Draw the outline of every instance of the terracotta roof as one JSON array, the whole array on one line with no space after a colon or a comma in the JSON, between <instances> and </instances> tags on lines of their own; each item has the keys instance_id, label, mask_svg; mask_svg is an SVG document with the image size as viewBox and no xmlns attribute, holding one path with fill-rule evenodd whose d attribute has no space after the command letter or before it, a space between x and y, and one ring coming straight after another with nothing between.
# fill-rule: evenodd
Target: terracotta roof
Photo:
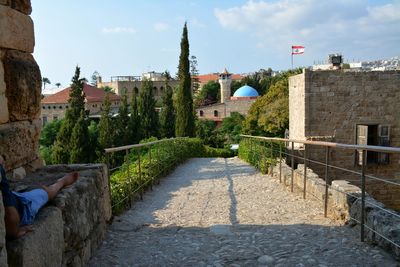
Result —
<instances>
[{"instance_id":1,"label":"terracotta roof","mask_svg":"<svg viewBox=\"0 0 400 267\"><path fill-rule=\"evenodd\" d=\"M86 102L101 102L104 100L106 93L105 91L96 87L86 84L84 84L84 86L83 90L85 94L85 98ZM71 88L69 87L62 90L57 93L53 94L42 99L41 102L42 104L59 103L68 103L69 96ZM119 100L122 98L114 93L109 93L109 97L111 101Z\"/></svg>"},{"instance_id":2,"label":"terracotta roof","mask_svg":"<svg viewBox=\"0 0 400 267\"><path fill-rule=\"evenodd\" d=\"M212 74L198 75L197 78L198 78L200 83L203 84L208 82L209 81L217 81L219 78L219 73L214 73ZM242 75L238 74L232 74L231 77L232 80L240 80L244 77Z\"/></svg>"}]
</instances>

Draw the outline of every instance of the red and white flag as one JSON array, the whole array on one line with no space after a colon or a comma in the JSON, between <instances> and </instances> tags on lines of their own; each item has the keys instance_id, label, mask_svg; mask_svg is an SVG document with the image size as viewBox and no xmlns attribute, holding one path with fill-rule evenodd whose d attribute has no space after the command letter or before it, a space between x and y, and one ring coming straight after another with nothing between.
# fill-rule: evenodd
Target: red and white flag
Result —
<instances>
[{"instance_id":1,"label":"red and white flag","mask_svg":"<svg viewBox=\"0 0 400 267\"><path fill-rule=\"evenodd\" d=\"M304 52L304 48L306 47L302 46L292 46L292 55L303 54Z\"/></svg>"}]
</instances>

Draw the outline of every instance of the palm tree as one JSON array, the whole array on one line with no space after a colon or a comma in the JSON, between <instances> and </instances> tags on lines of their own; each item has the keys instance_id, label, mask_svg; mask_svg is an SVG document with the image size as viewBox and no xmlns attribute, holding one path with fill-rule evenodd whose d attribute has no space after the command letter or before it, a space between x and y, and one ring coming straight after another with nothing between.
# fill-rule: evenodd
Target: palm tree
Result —
<instances>
[{"instance_id":1,"label":"palm tree","mask_svg":"<svg viewBox=\"0 0 400 267\"><path fill-rule=\"evenodd\" d=\"M43 86L43 90L45 90L46 83L47 84L51 84L50 80L48 78L44 77L42 78Z\"/></svg>"},{"instance_id":2,"label":"palm tree","mask_svg":"<svg viewBox=\"0 0 400 267\"><path fill-rule=\"evenodd\" d=\"M57 86L58 89L61 85L62 84L58 82L59 83L54 84Z\"/></svg>"}]
</instances>

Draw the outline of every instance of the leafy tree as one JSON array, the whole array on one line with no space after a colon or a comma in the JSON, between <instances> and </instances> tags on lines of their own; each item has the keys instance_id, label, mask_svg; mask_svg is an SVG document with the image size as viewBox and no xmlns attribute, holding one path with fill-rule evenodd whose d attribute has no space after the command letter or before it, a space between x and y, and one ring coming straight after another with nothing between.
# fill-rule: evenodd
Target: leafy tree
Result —
<instances>
[{"instance_id":1,"label":"leafy tree","mask_svg":"<svg viewBox=\"0 0 400 267\"><path fill-rule=\"evenodd\" d=\"M100 88L102 89L106 92L113 92L113 88L109 86L104 86Z\"/></svg>"},{"instance_id":2,"label":"leafy tree","mask_svg":"<svg viewBox=\"0 0 400 267\"><path fill-rule=\"evenodd\" d=\"M220 86L219 82L215 81L210 81L205 84L202 87L200 91L197 95L195 99L195 106L199 106L211 104L216 102L220 100Z\"/></svg>"},{"instance_id":3,"label":"leafy tree","mask_svg":"<svg viewBox=\"0 0 400 267\"><path fill-rule=\"evenodd\" d=\"M224 143L226 144L239 143L240 139L240 135L242 130L242 126L243 122L245 119L243 115L237 112L232 112L230 116L223 119L221 126L217 129L219 135L224 139Z\"/></svg>"},{"instance_id":4,"label":"leafy tree","mask_svg":"<svg viewBox=\"0 0 400 267\"><path fill-rule=\"evenodd\" d=\"M192 80L192 89L194 94L196 95L198 92L200 85L198 76L199 74L198 68L198 64L196 56L192 55L190 58L190 72Z\"/></svg>"},{"instance_id":5,"label":"leafy tree","mask_svg":"<svg viewBox=\"0 0 400 267\"><path fill-rule=\"evenodd\" d=\"M39 144L42 146L49 147L53 145L56 139L57 135L57 134L59 131L63 122L63 120L54 120L50 122L45 124L41 132L39 140Z\"/></svg>"},{"instance_id":6,"label":"leafy tree","mask_svg":"<svg viewBox=\"0 0 400 267\"><path fill-rule=\"evenodd\" d=\"M282 136L288 127L288 116L289 112L288 103L288 77L291 75L301 73L300 68L282 73L269 81L272 85L267 89L267 93L256 100L250 108L247 116L244 122L243 131L244 133L253 135L274 136Z\"/></svg>"},{"instance_id":7,"label":"leafy tree","mask_svg":"<svg viewBox=\"0 0 400 267\"><path fill-rule=\"evenodd\" d=\"M68 103L69 101L69 108L67 109L65 118L57 135L56 141L54 146L52 155L52 159L54 163L68 163L70 159L70 151L71 149L70 144L72 132L74 128L76 123L80 117L82 111L85 112L85 95L83 89L85 79L80 77L80 68L77 66L75 70L75 74L72 79L71 88Z\"/></svg>"},{"instance_id":8,"label":"leafy tree","mask_svg":"<svg viewBox=\"0 0 400 267\"><path fill-rule=\"evenodd\" d=\"M57 87L58 89L61 85L62 84L58 82L55 84Z\"/></svg>"},{"instance_id":9,"label":"leafy tree","mask_svg":"<svg viewBox=\"0 0 400 267\"><path fill-rule=\"evenodd\" d=\"M129 113L128 109L129 109L126 93L122 97L122 103L119 108L118 116L116 120L115 141L115 145L118 146L128 145L129 143L128 123L129 121Z\"/></svg>"},{"instance_id":10,"label":"leafy tree","mask_svg":"<svg viewBox=\"0 0 400 267\"><path fill-rule=\"evenodd\" d=\"M103 102L103 107L100 120L98 125L98 129L99 133L98 142L100 150L97 153L100 161L102 162L106 162L106 160L105 156L103 152L103 149L113 147L114 135L114 127L112 119L110 113L111 108L111 104L108 93Z\"/></svg>"},{"instance_id":11,"label":"leafy tree","mask_svg":"<svg viewBox=\"0 0 400 267\"><path fill-rule=\"evenodd\" d=\"M131 144L135 144L139 142L140 140L140 116L139 118L137 99L135 90L133 90L133 92L130 107L130 115L128 123L128 127L129 143Z\"/></svg>"},{"instance_id":12,"label":"leafy tree","mask_svg":"<svg viewBox=\"0 0 400 267\"><path fill-rule=\"evenodd\" d=\"M141 135L143 138L158 137L159 122L158 118L158 114L155 110L155 101L153 95L153 85L152 81L148 80L144 80L142 85L142 89L140 93L138 108L138 111L140 115L141 125Z\"/></svg>"},{"instance_id":13,"label":"leafy tree","mask_svg":"<svg viewBox=\"0 0 400 267\"><path fill-rule=\"evenodd\" d=\"M98 154L97 154L100 149L99 142L98 143L99 135L99 130L98 125L93 119L90 123L89 127L88 125L89 144L90 149L89 150L91 151L88 156L88 162L97 162L98 160Z\"/></svg>"},{"instance_id":14,"label":"leafy tree","mask_svg":"<svg viewBox=\"0 0 400 267\"><path fill-rule=\"evenodd\" d=\"M196 137L197 137L203 140L204 144L207 145L218 148L223 146L223 139L217 134L215 122L210 120L196 120Z\"/></svg>"},{"instance_id":15,"label":"leafy tree","mask_svg":"<svg viewBox=\"0 0 400 267\"><path fill-rule=\"evenodd\" d=\"M44 77L42 79L43 86L43 90L45 90L46 84L51 84L50 80L48 78Z\"/></svg>"},{"instance_id":16,"label":"leafy tree","mask_svg":"<svg viewBox=\"0 0 400 267\"><path fill-rule=\"evenodd\" d=\"M177 136L186 136L193 137L195 133L193 102L191 90L191 81L189 69L189 44L188 37L187 24L185 23L184 25L181 42L181 51L179 61L178 73L179 79L179 84L178 89L176 95L176 127L175 131Z\"/></svg>"},{"instance_id":17,"label":"leafy tree","mask_svg":"<svg viewBox=\"0 0 400 267\"><path fill-rule=\"evenodd\" d=\"M98 87L97 86L97 80L100 75L99 72L95 71L94 71L91 77L91 85Z\"/></svg>"},{"instance_id":18,"label":"leafy tree","mask_svg":"<svg viewBox=\"0 0 400 267\"><path fill-rule=\"evenodd\" d=\"M70 143L70 158L69 163L87 163L88 161L90 151L89 146L90 142L89 137L88 126L85 111L81 109L81 114L72 131Z\"/></svg>"},{"instance_id":19,"label":"leafy tree","mask_svg":"<svg viewBox=\"0 0 400 267\"><path fill-rule=\"evenodd\" d=\"M162 109L160 117L161 133L161 137L166 138L170 138L175 136L175 110L173 104L173 94L171 86L169 84L170 76L169 72L165 71L164 76L166 79L166 83L165 85L166 89L163 96L162 100L163 104L162 105Z\"/></svg>"}]
</instances>

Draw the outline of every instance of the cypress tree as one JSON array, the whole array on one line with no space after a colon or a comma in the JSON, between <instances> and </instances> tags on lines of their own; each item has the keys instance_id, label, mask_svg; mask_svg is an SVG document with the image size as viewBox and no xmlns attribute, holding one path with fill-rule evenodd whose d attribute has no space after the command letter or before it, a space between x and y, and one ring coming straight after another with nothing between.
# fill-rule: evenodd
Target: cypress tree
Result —
<instances>
[{"instance_id":1,"label":"cypress tree","mask_svg":"<svg viewBox=\"0 0 400 267\"><path fill-rule=\"evenodd\" d=\"M180 54L178 72L179 84L176 97L176 126L175 130L176 136L186 136L193 137L195 132L194 112L193 107L193 102L191 90L190 63L189 65L189 45L187 27L186 22L183 29L181 44L181 52Z\"/></svg>"},{"instance_id":2,"label":"cypress tree","mask_svg":"<svg viewBox=\"0 0 400 267\"><path fill-rule=\"evenodd\" d=\"M115 142L116 146L121 146L130 144L128 129L129 116L128 109L129 108L127 100L127 96L125 93L122 98L122 103L119 108L118 116L116 122L116 127Z\"/></svg>"},{"instance_id":3,"label":"cypress tree","mask_svg":"<svg viewBox=\"0 0 400 267\"><path fill-rule=\"evenodd\" d=\"M134 144L139 142L140 140L140 118L138 112L138 107L136 93L134 89L133 92L130 107L131 111L130 116L128 123L128 129L129 143Z\"/></svg>"},{"instance_id":4,"label":"cypress tree","mask_svg":"<svg viewBox=\"0 0 400 267\"><path fill-rule=\"evenodd\" d=\"M98 127L99 131L99 138L98 140L100 149L101 149L98 153L99 159L101 162L105 162L106 160L103 150L103 149L112 147L113 145L114 137L113 130L114 128L112 119L110 115L111 105L109 98L109 95L107 94L104 100L103 105L101 116Z\"/></svg>"},{"instance_id":5,"label":"cypress tree","mask_svg":"<svg viewBox=\"0 0 400 267\"><path fill-rule=\"evenodd\" d=\"M89 158L89 153L91 153L89 146L90 142L89 138L88 125L84 110L82 110L79 118L74 127L72 131L70 145L70 156L69 163L87 163Z\"/></svg>"},{"instance_id":6,"label":"cypress tree","mask_svg":"<svg viewBox=\"0 0 400 267\"><path fill-rule=\"evenodd\" d=\"M166 89L162 99L162 110L160 116L161 133L161 137L166 138L170 138L175 136L175 110L173 104L173 94L171 86L169 86L170 74L166 71L164 75L166 81L165 85Z\"/></svg>"},{"instance_id":7,"label":"cypress tree","mask_svg":"<svg viewBox=\"0 0 400 267\"><path fill-rule=\"evenodd\" d=\"M159 123L158 118L158 114L155 110L155 104L156 102L153 96L153 85L152 81L148 80L144 80L142 85L142 89L140 93L138 111L140 115L141 127L141 137L146 138L154 137L158 137Z\"/></svg>"},{"instance_id":8,"label":"cypress tree","mask_svg":"<svg viewBox=\"0 0 400 267\"><path fill-rule=\"evenodd\" d=\"M85 96L83 90L84 82L85 78L80 78L80 68L77 66L75 70L75 74L72 79L71 89L69 96L69 108L67 109L65 119L57 135L56 141L53 150L52 157L54 163L68 163L70 159L70 151L71 149L70 144L72 132L80 116L82 111L85 112Z\"/></svg>"}]
</instances>

